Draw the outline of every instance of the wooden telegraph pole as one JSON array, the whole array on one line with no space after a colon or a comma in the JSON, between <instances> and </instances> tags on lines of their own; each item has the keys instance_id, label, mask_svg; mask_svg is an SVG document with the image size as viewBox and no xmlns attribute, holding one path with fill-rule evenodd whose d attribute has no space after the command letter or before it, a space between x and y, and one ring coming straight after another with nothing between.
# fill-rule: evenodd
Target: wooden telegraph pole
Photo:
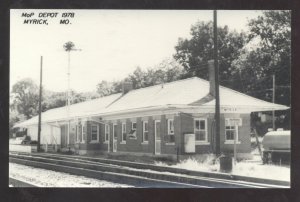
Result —
<instances>
[{"instance_id":1,"label":"wooden telegraph pole","mask_svg":"<svg viewBox=\"0 0 300 202\"><path fill-rule=\"evenodd\" d=\"M38 140L37 151L40 152L40 144L41 128L41 110L42 94L42 70L43 60L43 56L41 56L40 65L40 85L39 100L39 112L38 127Z\"/></svg>"},{"instance_id":2,"label":"wooden telegraph pole","mask_svg":"<svg viewBox=\"0 0 300 202\"><path fill-rule=\"evenodd\" d=\"M216 136L215 140L216 146L216 155L219 156L220 154L220 107L219 88L219 76L218 57L218 46L217 35L218 37L217 28L217 12L218 11L214 10L214 51L214 56L215 74L215 97L216 101L215 110L216 130Z\"/></svg>"}]
</instances>

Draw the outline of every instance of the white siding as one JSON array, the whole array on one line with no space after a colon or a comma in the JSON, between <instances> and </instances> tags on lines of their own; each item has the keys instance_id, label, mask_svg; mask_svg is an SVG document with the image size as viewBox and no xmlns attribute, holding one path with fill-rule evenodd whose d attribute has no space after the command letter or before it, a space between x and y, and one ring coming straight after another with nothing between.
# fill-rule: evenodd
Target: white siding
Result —
<instances>
[{"instance_id":1,"label":"white siding","mask_svg":"<svg viewBox=\"0 0 300 202\"><path fill-rule=\"evenodd\" d=\"M38 132L38 127L36 126L31 126L29 127L28 128L27 133L29 137L30 135L31 139L32 140L37 140Z\"/></svg>"},{"instance_id":2,"label":"white siding","mask_svg":"<svg viewBox=\"0 0 300 202\"><path fill-rule=\"evenodd\" d=\"M43 124L42 123L41 138L41 144L61 144L61 138L60 129L59 127ZM38 127L36 126L31 126L29 127L28 128L28 134L31 138L31 140L37 140L38 132Z\"/></svg>"}]
</instances>

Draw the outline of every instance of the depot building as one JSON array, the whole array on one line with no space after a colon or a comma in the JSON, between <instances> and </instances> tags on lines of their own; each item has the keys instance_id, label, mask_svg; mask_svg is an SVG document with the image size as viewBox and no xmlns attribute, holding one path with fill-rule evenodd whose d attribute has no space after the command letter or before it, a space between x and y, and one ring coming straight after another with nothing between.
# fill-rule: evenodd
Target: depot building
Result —
<instances>
[{"instance_id":1,"label":"depot building","mask_svg":"<svg viewBox=\"0 0 300 202\"><path fill-rule=\"evenodd\" d=\"M209 81L194 77L186 79L139 89L133 91L131 83L124 83L123 92L80 103L73 104L68 107L55 108L42 113L41 145L46 149L50 146L56 150L70 149L79 154L102 153L123 153L155 155L198 155L210 153L215 150L215 93L213 65L210 65L210 72ZM250 112L256 112L288 109L288 107L264 101L221 86L220 87L220 145L222 153L232 153L235 144L238 155L249 155L251 150L250 141ZM37 140L38 128L38 116L37 116L16 125L14 127L26 128L31 140Z\"/></svg>"}]
</instances>

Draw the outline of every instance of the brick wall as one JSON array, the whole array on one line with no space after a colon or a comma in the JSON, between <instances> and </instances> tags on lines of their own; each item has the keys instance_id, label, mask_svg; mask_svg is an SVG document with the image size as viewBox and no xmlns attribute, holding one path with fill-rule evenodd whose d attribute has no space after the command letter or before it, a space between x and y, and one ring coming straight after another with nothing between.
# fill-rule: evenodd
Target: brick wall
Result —
<instances>
[{"instance_id":1,"label":"brick wall","mask_svg":"<svg viewBox=\"0 0 300 202\"><path fill-rule=\"evenodd\" d=\"M154 154L154 150L155 138L154 140L155 132L155 120L160 120L161 138L162 139L161 144L161 154L176 154L176 145L181 143L181 136L180 134L181 128L180 124L181 120L179 116L161 115L163 116L159 116L151 117L153 116L145 117L141 117L121 120L109 121L110 133L110 152L114 151L112 146L113 131L113 123L117 124L117 136L118 134L117 143L117 152L134 152L147 153ZM165 140L165 136L167 135L167 121L168 117L174 119L174 132L175 140L176 144L173 145L168 144ZM132 122L136 122L136 138L130 138L127 136L125 145L122 141L122 123L126 121L126 129L127 135L131 130L132 126ZM148 144L143 143L143 121L148 121ZM103 144L104 140L104 125L100 126L101 136L100 140L101 147L99 148L103 151L107 151L107 144Z\"/></svg>"},{"instance_id":2,"label":"brick wall","mask_svg":"<svg viewBox=\"0 0 300 202\"><path fill-rule=\"evenodd\" d=\"M198 154L203 154L212 152L211 143L211 125L213 121L213 115L211 114L207 115L204 117L203 114L194 114L193 116L190 114L181 113L180 115L181 121L181 141L182 141L180 145L180 154L186 154L184 151L184 134L190 133L194 133L194 116L198 118L204 118L207 120L207 139L209 143L209 144L200 145L196 145L195 149L195 153Z\"/></svg>"},{"instance_id":3,"label":"brick wall","mask_svg":"<svg viewBox=\"0 0 300 202\"><path fill-rule=\"evenodd\" d=\"M99 151L107 149L107 145L103 144L104 140L104 126L105 125L94 122L89 121L85 122L82 122L82 126L84 126L83 132L83 136L84 142L75 142L76 135L75 134L76 130L75 127L76 126L75 123L73 124L74 128L74 131L72 137L75 144L75 150L80 151L86 150L87 151ZM92 124L98 125L99 127L99 142L97 143L91 143L91 128ZM72 133L72 130L71 131Z\"/></svg>"},{"instance_id":4,"label":"brick wall","mask_svg":"<svg viewBox=\"0 0 300 202\"><path fill-rule=\"evenodd\" d=\"M150 117L143 117L143 119L140 116L139 118L135 118L123 120L122 121L118 120L118 147L117 151L132 152L136 152L151 153L155 150L152 150L153 143L153 139L152 134L154 131L152 126L154 122L152 118ZM132 122L136 122L136 138L130 138L127 136L125 145L121 142L122 138L122 122L126 122L126 132L128 135L132 128ZM148 144L142 144L143 140L143 136L142 138L143 132L143 120L146 120L144 121L148 121Z\"/></svg>"},{"instance_id":5,"label":"brick wall","mask_svg":"<svg viewBox=\"0 0 300 202\"><path fill-rule=\"evenodd\" d=\"M166 115L134 118L128 119L109 121L108 122L110 129L110 152L113 152L113 123L117 124L117 152L130 152L154 154L155 136L155 120L160 120L161 132L161 154L176 154L178 149L180 155L185 155L184 148L184 134L189 133L194 133L194 120L193 116L207 119L207 137L209 144L203 145L196 145L196 154L203 154L213 152L212 148L214 145L212 139L212 127L214 114L206 114L204 118L202 114L193 114L193 115L181 113L180 115ZM240 144L237 145L237 151L240 153L248 153L251 151L250 142L250 114L222 114L220 126L221 128L221 151L226 152L233 152L233 144L225 144L225 118L236 117L242 118L242 126L238 127L239 133L239 138ZM78 145L78 149L83 150L97 150L106 152L108 149L108 144L104 144L105 138L105 124L99 124L99 143L90 143L91 137L91 122L86 122L85 126L85 135L84 137L86 141L84 144L80 143ZM131 125L133 121L137 123L136 139L132 139L127 136L125 145L121 142L122 138L122 123L126 121L126 129L127 135L131 130ZM168 132L167 125L167 119L174 119L174 130L175 144L168 144L165 138ZM144 144L142 139L143 131L143 121L148 121L148 144ZM71 132L70 141L75 142L75 133Z\"/></svg>"},{"instance_id":6,"label":"brick wall","mask_svg":"<svg viewBox=\"0 0 300 202\"><path fill-rule=\"evenodd\" d=\"M176 139L180 139L180 120L179 116L169 115L162 115L161 118L161 153L164 154L176 154L177 151L175 150L177 149L176 144L176 140L179 144L179 141ZM174 136L175 140L174 144L167 141L168 129L168 119L173 119L174 121Z\"/></svg>"},{"instance_id":7,"label":"brick wall","mask_svg":"<svg viewBox=\"0 0 300 202\"><path fill-rule=\"evenodd\" d=\"M221 114L220 124L221 146L221 151L226 152L233 152L233 144L225 144L225 118L242 118L242 126L238 127L239 135L238 137L240 142L237 146L237 152L242 153L248 153L251 151L250 142L250 114ZM196 145L196 153L199 154L209 153L213 152L214 142L212 136L214 133L212 125L214 118L214 114L208 114L204 117L200 114L192 114L196 117L207 118L207 128L208 136L207 136L209 144L205 145ZM190 114L180 114L181 122L181 138L180 138L182 142L179 144L181 148L180 149L180 154L185 154L184 149L184 134L189 133L194 133L194 119Z\"/></svg>"},{"instance_id":8,"label":"brick wall","mask_svg":"<svg viewBox=\"0 0 300 202\"><path fill-rule=\"evenodd\" d=\"M222 115L221 120L221 125L220 123L221 131L221 151L226 152L232 153L233 151L234 145L232 144L226 144L225 141L225 118L235 117L236 118L241 118L242 120L242 126L239 126L238 129L238 141L241 143L237 144L236 143L237 152L240 153L250 153L251 151L250 132L251 128L250 123L250 114L236 114L238 115L231 114L228 114L224 115L226 116Z\"/></svg>"},{"instance_id":9,"label":"brick wall","mask_svg":"<svg viewBox=\"0 0 300 202\"><path fill-rule=\"evenodd\" d=\"M103 143L101 136L104 136L104 131L102 134L101 131L101 125L103 125L104 124L100 124L96 122L88 121L86 124L86 149L89 150L101 150ZM99 128L99 142L91 143L91 129L92 125L97 125Z\"/></svg>"},{"instance_id":10,"label":"brick wall","mask_svg":"<svg viewBox=\"0 0 300 202\"><path fill-rule=\"evenodd\" d=\"M153 117L149 117L148 120L148 144L146 144L142 145L143 151L145 151L145 152L154 154L155 150L154 152L154 132L155 134L154 125L154 121Z\"/></svg>"}]
</instances>

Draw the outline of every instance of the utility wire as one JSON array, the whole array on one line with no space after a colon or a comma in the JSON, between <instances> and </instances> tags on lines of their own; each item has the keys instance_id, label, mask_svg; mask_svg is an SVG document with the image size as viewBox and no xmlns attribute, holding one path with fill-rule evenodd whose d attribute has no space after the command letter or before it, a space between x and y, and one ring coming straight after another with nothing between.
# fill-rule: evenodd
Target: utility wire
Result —
<instances>
[{"instance_id":1,"label":"utility wire","mask_svg":"<svg viewBox=\"0 0 300 202\"><path fill-rule=\"evenodd\" d=\"M272 76L268 76L264 77L259 78L261 79L256 80L254 84L260 83L261 82L266 79L271 77ZM224 79L221 81L233 81L240 80L238 78L236 79ZM242 78L241 80L243 80Z\"/></svg>"},{"instance_id":2,"label":"utility wire","mask_svg":"<svg viewBox=\"0 0 300 202\"><path fill-rule=\"evenodd\" d=\"M196 65L187 65L191 68L192 67L200 67L198 68L193 70L193 72L201 72L208 71L208 66L206 62L205 65L206 66ZM260 83L266 79L273 77L271 76L264 76L266 77L261 77L261 78L256 80L254 84L257 85L259 83ZM223 79L221 81L244 81L241 79Z\"/></svg>"}]
</instances>

